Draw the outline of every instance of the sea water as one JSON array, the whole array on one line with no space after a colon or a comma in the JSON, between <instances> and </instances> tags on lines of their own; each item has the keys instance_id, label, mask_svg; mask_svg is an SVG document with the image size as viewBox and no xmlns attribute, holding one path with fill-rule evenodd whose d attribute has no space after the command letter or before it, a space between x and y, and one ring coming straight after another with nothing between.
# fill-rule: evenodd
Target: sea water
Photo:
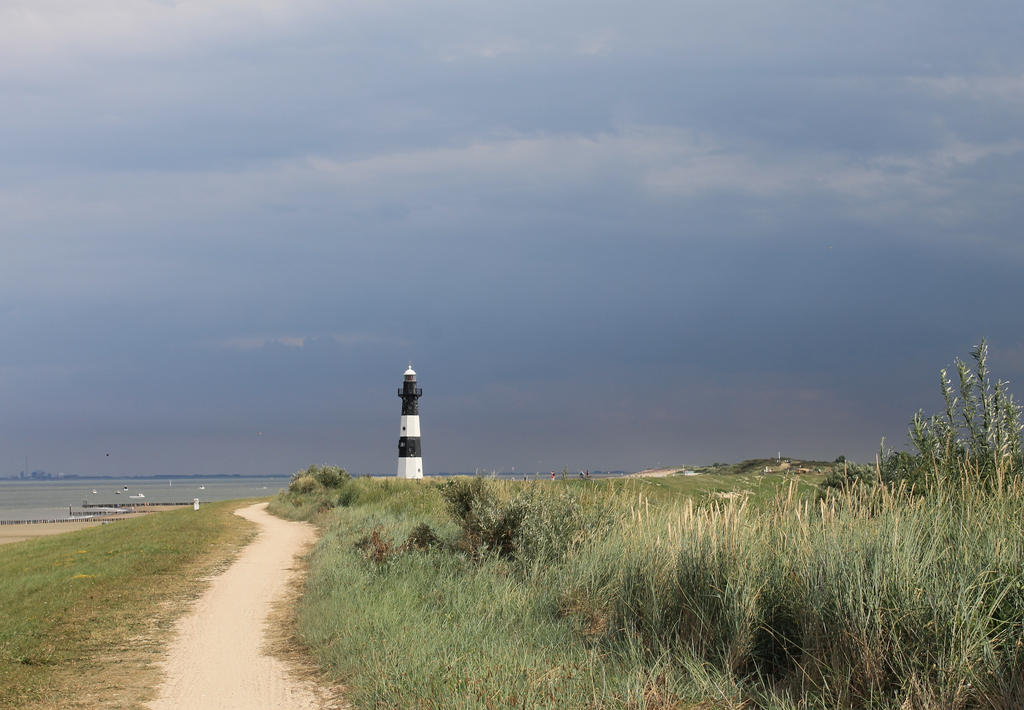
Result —
<instances>
[{"instance_id":1,"label":"sea water","mask_svg":"<svg viewBox=\"0 0 1024 710\"><path fill-rule=\"evenodd\" d=\"M67 518L69 506L76 512L82 511L82 503L129 505L135 503L191 503L195 497L203 502L271 496L287 486L290 477L228 477L203 480L198 478L180 479L83 479L44 481L0 480L0 520L41 519ZM145 498L131 498L141 493Z\"/></svg>"}]
</instances>

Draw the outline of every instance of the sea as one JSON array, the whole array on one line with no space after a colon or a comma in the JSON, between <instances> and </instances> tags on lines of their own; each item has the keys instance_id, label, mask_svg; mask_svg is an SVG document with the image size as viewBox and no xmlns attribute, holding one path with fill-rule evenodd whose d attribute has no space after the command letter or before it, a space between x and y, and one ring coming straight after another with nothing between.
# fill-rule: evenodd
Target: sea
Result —
<instances>
[{"instance_id":1,"label":"sea","mask_svg":"<svg viewBox=\"0 0 1024 710\"><path fill-rule=\"evenodd\" d=\"M197 497L201 503L233 499L272 496L288 485L289 477L232 477L204 479L197 478L179 479L145 479L129 478L52 480L48 481L0 480L0 520L55 519L68 517L69 505L74 512L81 512L83 503L98 504L163 503L190 503ZM132 498L141 494L145 498Z\"/></svg>"}]
</instances>

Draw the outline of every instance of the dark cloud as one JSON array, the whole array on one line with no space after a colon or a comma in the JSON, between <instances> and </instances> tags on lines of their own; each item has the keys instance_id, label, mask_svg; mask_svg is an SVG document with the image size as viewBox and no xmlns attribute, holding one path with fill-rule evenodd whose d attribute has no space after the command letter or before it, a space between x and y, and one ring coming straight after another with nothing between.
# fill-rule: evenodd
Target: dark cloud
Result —
<instances>
[{"instance_id":1,"label":"dark cloud","mask_svg":"<svg viewBox=\"0 0 1024 710\"><path fill-rule=\"evenodd\" d=\"M995 373L1024 373L1015 309L1020 299L1024 62L1019 45L1020 7L922 3L838 9L817 4L569 3L467 8L462 4L240 3L223 0L198 6L103 2L0 9L0 235L6 256L0 263L0 474L17 471L25 453L53 470L131 472L286 472L312 461L336 461L360 471L390 472L395 454L397 381L409 358L421 373L427 470L613 468L731 459L773 453L868 458L883 435L899 446L914 409L937 407L936 371L985 335L992 340ZM95 458L110 447L118 452L115 465Z\"/></svg>"}]
</instances>

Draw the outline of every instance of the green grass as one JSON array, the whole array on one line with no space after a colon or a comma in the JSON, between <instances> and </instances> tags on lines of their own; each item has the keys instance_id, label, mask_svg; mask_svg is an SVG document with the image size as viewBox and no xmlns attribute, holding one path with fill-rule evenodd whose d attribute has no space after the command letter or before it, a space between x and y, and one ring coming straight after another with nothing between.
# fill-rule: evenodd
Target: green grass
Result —
<instances>
[{"instance_id":1,"label":"green grass","mask_svg":"<svg viewBox=\"0 0 1024 710\"><path fill-rule=\"evenodd\" d=\"M644 478L601 481L616 491L628 495L643 495L659 503L677 503L683 498L691 498L697 502L703 504L731 499L746 500L753 506L763 506L775 498L781 491L785 491L794 480L797 484L799 497L812 500L817 495L819 483L825 478L823 474L802 474L774 473L762 475L757 468L754 472L741 473L725 472L710 472L697 475L675 475L658 478Z\"/></svg>"},{"instance_id":2,"label":"green grass","mask_svg":"<svg viewBox=\"0 0 1024 710\"><path fill-rule=\"evenodd\" d=\"M138 657L126 658L134 652L151 653L146 646L161 629L153 627L155 619L165 626L170 616L159 605L195 591L204 572L225 558L251 535L252 525L230 512L239 506L237 501L204 505L199 512L187 509L158 513L88 529L0 546L0 707L73 707L77 696L94 690L115 697L120 691L118 661L138 662Z\"/></svg>"},{"instance_id":3,"label":"green grass","mask_svg":"<svg viewBox=\"0 0 1024 710\"><path fill-rule=\"evenodd\" d=\"M996 497L978 492L915 499L883 488L851 491L823 505L805 477L728 475L618 481L495 482L487 485L500 510L526 510L522 529L530 531L514 555L469 554L460 528L446 512L439 485L428 482L352 481L341 491L319 491L315 516L326 534L311 556L311 572L299 612L299 631L324 667L347 685L356 708L673 708L706 707L820 708L1019 708L1024 700L1024 492L1019 485ZM420 522L428 522L446 543L426 551L404 550L399 545ZM307 498L285 494L272 503L276 510L310 510ZM376 547L354 544L376 530ZM722 496L730 484L751 495Z\"/></svg>"},{"instance_id":4,"label":"green grass","mask_svg":"<svg viewBox=\"0 0 1024 710\"><path fill-rule=\"evenodd\" d=\"M353 550L353 542L374 528L382 528L387 539L404 540L416 522L427 519L445 536L454 536L457 528L446 520L437 486L415 482L353 481L360 502L352 508L320 515L327 532L311 557L311 574L298 617L302 635L322 663L347 684L355 707L448 708L562 708L568 697L581 698L584 707L603 707L612 699L642 698L643 687L631 688L637 677L624 665L605 657L599 648L578 643L578 621L555 611L560 599L557 588L537 599L538 589L513 571L509 562L492 558L476 563L444 551L392 556L379 566ZM291 506L286 495L272 504L273 511ZM539 583L545 571L539 568L529 573Z\"/></svg>"},{"instance_id":5,"label":"green grass","mask_svg":"<svg viewBox=\"0 0 1024 710\"><path fill-rule=\"evenodd\" d=\"M810 469L809 473L818 473L823 474L833 467L836 463L823 461L809 460L783 459L768 458L766 459L750 459L731 464L717 463L706 466L697 466L692 469L699 473L710 473L726 475L734 475L739 474L748 475L761 474L766 468L775 473L801 473L800 469Z\"/></svg>"}]
</instances>

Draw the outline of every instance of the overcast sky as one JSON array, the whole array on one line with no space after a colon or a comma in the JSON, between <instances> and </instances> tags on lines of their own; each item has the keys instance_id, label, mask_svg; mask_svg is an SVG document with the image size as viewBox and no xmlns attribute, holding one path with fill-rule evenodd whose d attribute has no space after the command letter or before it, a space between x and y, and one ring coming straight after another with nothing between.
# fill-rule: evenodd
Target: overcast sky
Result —
<instances>
[{"instance_id":1,"label":"overcast sky","mask_svg":"<svg viewBox=\"0 0 1024 710\"><path fill-rule=\"evenodd\" d=\"M939 410L938 370L987 336L993 370L1024 398L1024 134L1024 5L1019 2L782 2L461 2L270 0L0 0L0 477L29 468L85 474L289 473L312 462L333 462L357 472L394 472L401 410L396 390L409 360L419 373L426 471L628 469L769 456L870 459L882 438L901 448L914 410Z\"/></svg>"}]
</instances>

